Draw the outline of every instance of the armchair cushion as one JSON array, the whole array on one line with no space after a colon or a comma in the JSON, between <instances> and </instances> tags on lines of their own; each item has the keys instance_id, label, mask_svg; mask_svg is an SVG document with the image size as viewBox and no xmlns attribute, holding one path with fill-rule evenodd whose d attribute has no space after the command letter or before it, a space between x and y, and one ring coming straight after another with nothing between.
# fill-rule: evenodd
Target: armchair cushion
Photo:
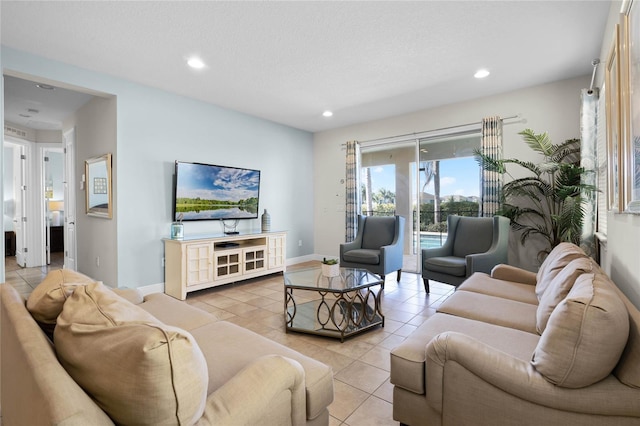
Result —
<instances>
[{"instance_id":1,"label":"armchair cushion","mask_svg":"<svg viewBox=\"0 0 640 426\"><path fill-rule=\"evenodd\" d=\"M444 256L440 257L429 258L425 260L424 268L436 272L438 272L454 276L464 277L466 274L466 260L464 257Z\"/></svg>"},{"instance_id":2,"label":"armchair cushion","mask_svg":"<svg viewBox=\"0 0 640 426\"><path fill-rule=\"evenodd\" d=\"M493 236L493 218L467 218L461 217L456 228L453 249L453 256L464 258L466 256L470 254L481 253L488 251L492 244Z\"/></svg>"},{"instance_id":3,"label":"armchair cushion","mask_svg":"<svg viewBox=\"0 0 640 426\"><path fill-rule=\"evenodd\" d=\"M365 225L365 229L362 235L362 249L367 249L378 250L383 246L389 245L394 241L395 231L395 217L378 217L372 216L366 218Z\"/></svg>"},{"instance_id":4,"label":"armchair cushion","mask_svg":"<svg viewBox=\"0 0 640 426\"><path fill-rule=\"evenodd\" d=\"M566 298L560 302L551 315L535 351L531 362L534 368L550 382L562 387L579 388L591 385L607 377L612 371L618 362L627 342L629 331L629 322L628 313L624 303L615 292L610 281L606 275L597 272L583 274L579 276Z\"/></svg>"},{"instance_id":5,"label":"armchair cushion","mask_svg":"<svg viewBox=\"0 0 640 426\"><path fill-rule=\"evenodd\" d=\"M376 265L380 263L380 250L374 249L354 249L344 253L343 259L349 262L361 263L366 264Z\"/></svg>"}]
</instances>

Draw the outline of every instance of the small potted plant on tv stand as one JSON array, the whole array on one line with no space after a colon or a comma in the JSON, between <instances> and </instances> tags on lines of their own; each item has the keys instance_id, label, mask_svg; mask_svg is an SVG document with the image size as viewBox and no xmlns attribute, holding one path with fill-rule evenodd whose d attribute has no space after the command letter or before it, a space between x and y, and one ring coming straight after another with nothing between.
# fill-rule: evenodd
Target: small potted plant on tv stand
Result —
<instances>
[{"instance_id":1,"label":"small potted plant on tv stand","mask_svg":"<svg viewBox=\"0 0 640 426\"><path fill-rule=\"evenodd\" d=\"M337 259L331 259L323 258L321 266L322 271L322 275L328 277L335 277L340 275L339 264Z\"/></svg>"}]
</instances>

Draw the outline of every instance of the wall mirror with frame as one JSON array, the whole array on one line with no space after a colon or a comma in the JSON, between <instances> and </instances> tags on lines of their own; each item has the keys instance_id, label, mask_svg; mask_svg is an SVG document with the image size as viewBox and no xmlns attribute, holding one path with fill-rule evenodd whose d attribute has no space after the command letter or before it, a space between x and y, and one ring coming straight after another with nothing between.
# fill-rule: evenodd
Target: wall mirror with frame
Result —
<instances>
[{"instance_id":1,"label":"wall mirror with frame","mask_svg":"<svg viewBox=\"0 0 640 426\"><path fill-rule=\"evenodd\" d=\"M86 191L86 215L112 219L112 155L109 153L98 157L92 158L85 161Z\"/></svg>"}]
</instances>

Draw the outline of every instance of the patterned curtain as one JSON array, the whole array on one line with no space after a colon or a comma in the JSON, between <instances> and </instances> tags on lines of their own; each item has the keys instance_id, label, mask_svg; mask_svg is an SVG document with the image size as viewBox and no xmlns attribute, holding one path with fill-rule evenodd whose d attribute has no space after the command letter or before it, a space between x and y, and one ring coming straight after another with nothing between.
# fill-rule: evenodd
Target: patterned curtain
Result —
<instances>
[{"instance_id":1,"label":"patterned curtain","mask_svg":"<svg viewBox=\"0 0 640 426\"><path fill-rule=\"evenodd\" d=\"M581 94L581 112L580 121L581 149L580 153L581 157L581 165L585 170L593 172L582 174L581 179L582 184L596 185L596 175L595 171L597 167L596 157L597 135L596 131L597 127L597 111L599 94L597 88L592 90L586 89L582 89ZM596 198L584 200L584 213L580 247L590 256L595 258L596 254L595 229L596 211Z\"/></svg>"},{"instance_id":2,"label":"patterned curtain","mask_svg":"<svg viewBox=\"0 0 640 426\"><path fill-rule=\"evenodd\" d=\"M503 178L500 173L482 170L481 179L481 191L480 216L487 217L494 216L500 208L501 202L501 189L503 185ZM481 152L495 159L502 159L502 119L497 116L482 119L482 129Z\"/></svg>"},{"instance_id":3,"label":"patterned curtain","mask_svg":"<svg viewBox=\"0 0 640 426\"><path fill-rule=\"evenodd\" d=\"M346 220L345 241L349 242L353 241L357 233L358 216L361 211L360 178L359 180L360 162L360 147L358 141L349 141L346 146Z\"/></svg>"}]
</instances>

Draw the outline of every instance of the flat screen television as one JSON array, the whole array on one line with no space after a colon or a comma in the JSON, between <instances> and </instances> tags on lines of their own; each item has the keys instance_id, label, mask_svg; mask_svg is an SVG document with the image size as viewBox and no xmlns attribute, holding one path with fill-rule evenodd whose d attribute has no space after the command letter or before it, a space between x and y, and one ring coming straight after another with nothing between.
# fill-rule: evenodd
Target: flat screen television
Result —
<instances>
[{"instance_id":1,"label":"flat screen television","mask_svg":"<svg viewBox=\"0 0 640 426\"><path fill-rule=\"evenodd\" d=\"M199 163L175 161L175 176L173 214L174 220L178 220L181 214L184 221L253 219L258 218L258 211L260 184L260 171L258 170Z\"/></svg>"}]
</instances>

